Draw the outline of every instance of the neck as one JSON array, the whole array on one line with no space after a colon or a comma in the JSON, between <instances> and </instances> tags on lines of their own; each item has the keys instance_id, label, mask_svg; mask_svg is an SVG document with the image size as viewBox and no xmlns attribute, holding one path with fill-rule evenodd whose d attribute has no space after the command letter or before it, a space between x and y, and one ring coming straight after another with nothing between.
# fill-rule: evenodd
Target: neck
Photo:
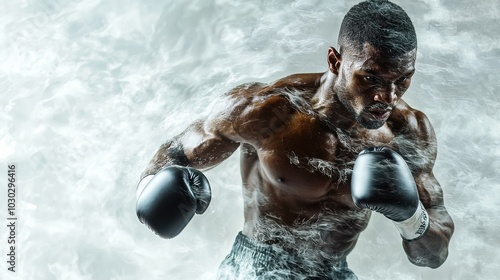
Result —
<instances>
[{"instance_id":1,"label":"neck","mask_svg":"<svg viewBox=\"0 0 500 280\"><path fill-rule=\"evenodd\" d=\"M340 101L337 94L334 89L334 86L337 80L337 76L328 70L321 78L320 84L313 100L313 107L320 117L321 121L331 128L349 129L357 124L353 114L347 110L343 104Z\"/></svg>"}]
</instances>

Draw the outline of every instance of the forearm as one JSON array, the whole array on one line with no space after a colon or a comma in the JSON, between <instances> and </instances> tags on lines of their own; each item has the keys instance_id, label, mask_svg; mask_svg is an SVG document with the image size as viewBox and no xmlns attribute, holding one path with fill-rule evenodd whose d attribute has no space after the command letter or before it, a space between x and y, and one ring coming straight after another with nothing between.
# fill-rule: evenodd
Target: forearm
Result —
<instances>
[{"instance_id":1,"label":"forearm","mask_svg":"<svg viewBox=\"0 0 500 280\"><path fill-rule=\"evenodd\" d=\"M140 178L141 180L149 175L153 175L157 173L161 169L166 166L174 165L189 166L189 160L185 154L181 143L175 139L164 144L162 144L149 163L147 167L143 172Z\"/></svg>"},{"instance_id":2,"label":"forearm","mask_svg":"<svg viewBox=\"0 0 500 280\"><path fill-rule=\"evenodd\" d=\"M448 255L448 248L449 242L454 230L454 227L452 219L444 209L426 209L430 219L429 227L426 233L421 238L410 241L403 240L403 246L409 260L414 264L418 266L425 266L433 268L436 268L443 264Z\"/></svg>"}]
</instances>

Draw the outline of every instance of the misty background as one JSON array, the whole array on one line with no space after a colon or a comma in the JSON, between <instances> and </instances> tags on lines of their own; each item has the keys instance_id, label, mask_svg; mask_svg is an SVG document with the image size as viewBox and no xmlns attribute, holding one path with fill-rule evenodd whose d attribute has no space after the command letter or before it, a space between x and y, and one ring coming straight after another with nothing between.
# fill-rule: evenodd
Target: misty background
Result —
<instances>
[{"instance_id":1,"label":"misty background","mask_svg":"<svg viewBox=\"0 0 500 280\"><path fill-rule=\"evenodd\" d=\"M293 73L322 72L327 70L326 55L329 46L335 46L341 20L350 7L360 1L263 1L204 0L184 1L94 0L79 2L64 0L0 1L0 222L0 279L214 279L219 264L229 252L236 235L243 225L243 209L237 152L222 164L206 173L213 190L212 202L204 215L195 217L179 236L171 240L162 240L139 222L135 213L135 189L140 174L159 146L209 109L213 98L244 82L270 82ZM444 191L445 204L457 227L451 242L448 259L438 270L416 267L406 259L398 232L389 220L375 213L367 230L361 234L358 244L347 260L352 270L362 279L498 279L500 271L499 163L500 151L499 75L500 45L500 1L435 0L398 1L412 19L418 36L418 54L413 84L403 98L413 107L424 111L434 126L438 141L438 155L434 172ZM17 265L15 274L7 271L7 164L16 164L17 186Z\"/></svg>"}]
</instances>

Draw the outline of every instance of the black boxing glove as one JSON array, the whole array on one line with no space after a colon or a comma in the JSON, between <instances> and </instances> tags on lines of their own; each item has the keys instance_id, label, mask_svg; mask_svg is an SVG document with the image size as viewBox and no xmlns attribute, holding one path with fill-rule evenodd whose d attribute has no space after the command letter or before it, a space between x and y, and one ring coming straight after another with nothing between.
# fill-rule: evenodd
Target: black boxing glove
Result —
<instances>
[{"instance_id":1,"label":"black boxing glove","mask_svg":"<svg viewBox=\"0 0 500 280\"><path fill-rule=\"evenodd\" d=\"M162 238L172 238L178 235L185 227L195 214L201 214L205 212L211 200L211 191L209 183L207 179L202 172L193 168L178 166L170 166L160 170L155 176L151 175L144 178L139 184L137 195L136 212L140 221Z\"/></svg>"},{"instance_id":2,"label":"black boxing glove","mask_svg":"<svg viewBox=\"0 0 500 280\"><path fill-rule=\"evenodd\" d=\"M397 152L385 147L371 147L363 150L358 156L355 162L352 174L351 183L351 188L353 201L358 207L372 210L380 213L392 220L400 232L402 237L407 240L413 240L422 236L427 230L429 223L428 214L419 199L417 188L411 172L403 158Z\"/></svg>"}]
</instances>

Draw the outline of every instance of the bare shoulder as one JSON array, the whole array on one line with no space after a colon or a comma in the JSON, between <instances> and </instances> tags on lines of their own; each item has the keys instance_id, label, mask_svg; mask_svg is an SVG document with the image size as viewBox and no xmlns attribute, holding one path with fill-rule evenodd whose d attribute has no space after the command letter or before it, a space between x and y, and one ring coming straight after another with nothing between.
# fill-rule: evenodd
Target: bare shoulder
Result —
<instances>
[{"instance_id":1,"label":"bare shoulder","mask_svg":"<svg viewBox=\"0 0 500 280\"><path fill-rule=\"evenodd\" d=\"M251 83L247 83L236 87L220 96L214 101L207 118L205 121L205 127L214 133L220 134L234 141L242 143L251 142L254 136L259 134L263 127L269 125L269 121L277 112L288 111L289 100L282 94L277 89L273 84Z\"/></svg>"},{"instance_id":2,"label":"bare shoulder","mask_svg":"<svg viewBox=\"0 0 500 280\"><path fill-rule=\"evenodd\" d=\"M320 86L321 79L324 73L301 73L299 74L293 74L280 79L274 82L272 86L276 88L292 88L305 90L312 89L316 89Z\"/></svg>"},{"instance_id":3,"label":"bare shoulder","mask_svg":"<svg viewBox=\"0 0 500 280\"><path fill-rule=\"evenodd\" d=\"M427 116L421 111L413 108L408 105L405 101L401 100L398 104L395 111L391 117L388 122L395 133L400 134L416 134L413 136L420 138L428 138L434 136L434 131L432 126Z\"/></svg>"},{"instance_id":4,"label":"bare shoulder","mask_svg":"<svg viewBox=\"0 0 500 280\"><path fill-rule=\"evenodd\" d=\"M396 109L388 121L388 124L391 128L395 136L395 140L401 153L407 160L412 170L431 170L437 155L437 146L435 133L432 125L427 116L422 111L412 108L405 102L402 99L398 104Z\"/></svg>"},{"instance_id":5,"label":"bare shoulder","mask_svg":"<svg viewBox=\"0 0 500 280\"><path fill-rule=\"evenodd\" d=\"M247 142L251 143L257 139L270 135L269 131L273 131L273 127L282 127L283 124L287 124L292 115L296 112L301 110L306 111L309 105L309 98L318 86L322 74L295 74L280 79L270 84L256 83L247 83L236 87L219 97L215 102L205 123L210 127L217 128L219 132L232 140L239 142Z\"/></svg>"}]
</instances>

